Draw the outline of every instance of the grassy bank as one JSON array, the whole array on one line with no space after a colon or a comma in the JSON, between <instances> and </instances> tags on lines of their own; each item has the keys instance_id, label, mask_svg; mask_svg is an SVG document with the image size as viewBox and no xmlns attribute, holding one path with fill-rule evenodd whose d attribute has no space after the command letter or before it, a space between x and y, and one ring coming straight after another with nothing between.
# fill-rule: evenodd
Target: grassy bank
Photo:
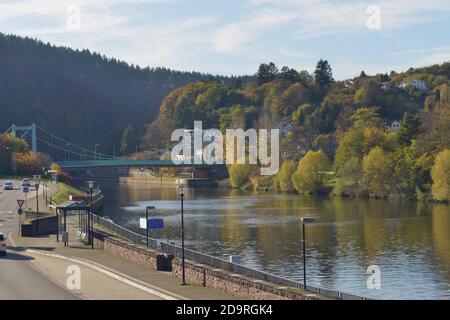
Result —
<instances>
[{"instance_id":1,"label":"grassy bank","mask_svg":"<svg viewBox=\"0 0 450 320\"><path fill-rule=\"evenodd\" d=\"M52 199L53 203L57 204L61 204L69 200L70 195L82 195L85 193L84 192L69 185L62 183L58 182L58 185L59 191L52 195Z\"/></svg>"}]
</instances>

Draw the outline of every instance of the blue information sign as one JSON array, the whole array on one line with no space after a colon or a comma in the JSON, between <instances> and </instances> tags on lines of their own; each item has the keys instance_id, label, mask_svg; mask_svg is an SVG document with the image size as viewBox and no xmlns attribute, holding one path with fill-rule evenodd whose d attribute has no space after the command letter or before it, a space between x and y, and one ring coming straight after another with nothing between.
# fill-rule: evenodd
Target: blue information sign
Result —
<instances>
[{"instance_id":1,"label":"blue information sign","mask_svg":"<svg viewBox=\"0 0 450 320\"><path fill-rule=\"evenodd\" d=\"M164 227L164 223L162 218L152 218L154 219L149 219L148 222L149 229L162 229Z\"/></svg>"}]
</instances>

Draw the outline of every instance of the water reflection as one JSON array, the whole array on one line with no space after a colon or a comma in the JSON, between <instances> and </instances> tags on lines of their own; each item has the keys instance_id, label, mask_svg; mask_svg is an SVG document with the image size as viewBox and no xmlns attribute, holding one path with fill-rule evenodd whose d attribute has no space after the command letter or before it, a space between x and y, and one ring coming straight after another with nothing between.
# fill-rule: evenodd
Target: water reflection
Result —
<instances>
[{"instance_id":1,"label":"water reflection","mask_svg":"<svg viewBox=\"0 0 450 320\"><path fill-rule=\"evenodd\" d=\"M312 215L317 216L317 224L307 225L307 246L308 280L318 286L329 287L373 297L392 298L427 298L450 299L450 206L406 201L394 201L317 197L305 197L293 195L271 195L266 193L244 192L233 190L201 189L188 189L185 198L187 246L200 251L223 257L233 254L241 255L241 263L272 273L297 280L302 280L302 267L300 217ZM179 240L180 205L176 188L133 184L103 186L108 201L104 212L115 221L137 230L145 205L156 205L158 215L164 216L166 228L156 236L166 239ZM366 285L366 268L374 263L381 268L381 290L367 290Z\"/></svg>"}]
</instances>

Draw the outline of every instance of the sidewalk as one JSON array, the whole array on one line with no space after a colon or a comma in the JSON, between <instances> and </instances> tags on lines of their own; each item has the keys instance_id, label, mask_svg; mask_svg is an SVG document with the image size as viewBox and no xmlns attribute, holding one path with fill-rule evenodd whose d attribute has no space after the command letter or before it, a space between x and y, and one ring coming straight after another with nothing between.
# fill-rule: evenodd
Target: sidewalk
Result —
<instances>
[{"instance_id":1,"label":"sidewalk","mask_svg":"<svg viewBox=\"0 0 450 320\"><path fill-rule=\"evenodd\" d=\"M22 238L11 232L11 236L17 247L23 247L31 250L30 254L34 257L38 256L32 253L49 253L53 255L58 255L69 258L78 259L94 265L98 265L115 274L123 275L126 278L132 279L136 282L151 287L159 288L175 297L196 300L221 300L238 299L238 298L213 288L205 287L194 285L180 286L181 280L173 276L169 273L148 269L141 265L135 264L119 257L114 256L98 249L94 250L77 242L73 242L70 247L64 247L62 243L57 243L54 235L31 238ZM47 262L46 269L48 272L59 273L53 276L59 279L59 283L63 279L67 278L67 274L60 275L62 269L48 268L49 265L64 265L62 261L56 262L54 257L41 257L32 263L39 264L38 260L42 261L46 258ZM117 292L123 292L114 298L121 299L133 298L131 293L125 290L123 284L115 286ZM96 281L100 291L109 290L115 290L108 282L101 279L94 280L91 276L91 281ZM102 298L98 293L90 292L89 296L100 299ZM134 294L136 299L141 299L141 296ZM87 268L81 267L82 270Z\"/></svg>"}]
</instances>

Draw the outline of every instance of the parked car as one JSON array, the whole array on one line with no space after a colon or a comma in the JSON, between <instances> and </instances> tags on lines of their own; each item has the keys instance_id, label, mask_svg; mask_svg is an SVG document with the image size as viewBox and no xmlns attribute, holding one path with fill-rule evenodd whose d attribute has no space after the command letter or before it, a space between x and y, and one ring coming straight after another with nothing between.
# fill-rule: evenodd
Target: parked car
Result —
<instances>
[{"instance_id":1,"label":"parked car","mask_svg":"<svg viewBox=\"0 0 450 320\"><path fill-rule=\"evenodd\" d=\"M2 233L0 233L0 255L1 255L5 256L7 253L6 239Z\"/></svg>"},{"instance_id":2,"label":"parked car","mask_svg":"<svg viewBox=\"0 0 450 320\"><path fill-rule=\"evenodd\" d=\"M6 181L3 185L3 190L14 190L14 186L12 182L8 181Z\"/></svg>"},{"instance_id":3,"label":"parked car","mask_svg":"<svg viewBox=\"0 0 450 320\"><path fill-rule=\"evenodd\" d=\"M31 186L29 178L26 178L22 179L22 181L21 186L24 187L29 187Z\"/></svg>"}]
</instances>

